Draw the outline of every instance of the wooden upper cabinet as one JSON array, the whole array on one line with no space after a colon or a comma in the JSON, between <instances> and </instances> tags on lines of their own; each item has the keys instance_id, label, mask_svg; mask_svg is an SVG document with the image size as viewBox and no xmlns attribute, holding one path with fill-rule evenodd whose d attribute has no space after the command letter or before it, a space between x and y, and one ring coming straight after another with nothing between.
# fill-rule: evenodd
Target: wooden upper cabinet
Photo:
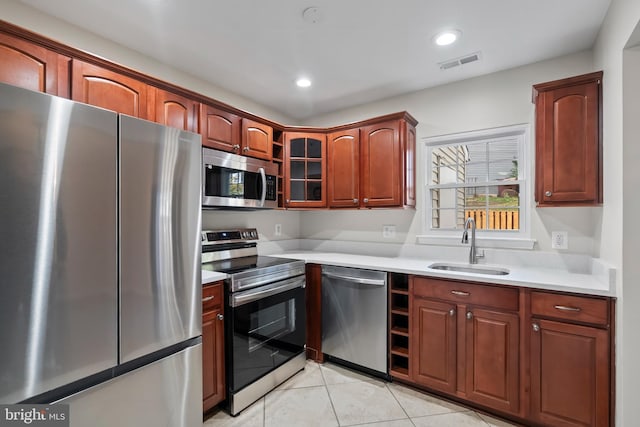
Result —
<instances>
[{"instance_id":1,"label":"wooden upper cabinet","mask_svg":"<svg viewBox=\"0 0 640 427\"><path fill-rule=\"evenodd\" d=\"M82 102L139 118L148 119L147 111L147 98L148 86L140 81L89 63L74 59L72 77L72 100Z\"/></svg>"},{"instance_id":2,"label":"wooden upper cabinet","mask_svg":"<svg viewBox=\"0 0 640 427\"><path fill-rule=\"evenodd\" d=\"M404 154L402 171L404 181L403 185L404 197L403 206L416 207L416 132L415 125L404 119L401 123L400 137L401 137L403 156Z\"/></svg>"},{"instance_id":3,"label":"wooden upper cabinet","mask_svg":"<svg viewBox=\"0 0 640 427\"><path fill-rule=\"evenodd\" d=\"M242 149L241 154L252 157L268 160L272 159L273 130L270 126L244 118L242 120Z\"/></svg>"},{"instance_id":4,"label":"wooden upper cabinet","mask_svg":"<svg viewBox=\"0 0 640 427\"><path fill-rule=\"evenodd\" d=\"M400 138L400 121L395 120L368 126L362 128L362 160L361 167L362 201L364 207L379 207L398 206L402 204L401 186L403 181L402 162L402 148Z\"/></svg>"},{"instance_id":5,"label":"wooden upper cabinet","mask_svg":"<svg viewBox=\"0 0 640 427\"><path fill-rule=\"evenodd\" d=\"M326 138L324 134L318 133L287 132L284 139L285 149L285 207L296 208L325 207L326 203Z\"/></svg>"},{"instance_id":6,"label":"wooden upper cabinet","mask_svg":"<svg viewBox=\"0 0 640 427\"><path fill-rule=\"evenodd\" d=\"M360 144L359 129L351 129L343 131L329 134L327 140L327 184L328 206L333 208L346 207L354 208L360 206Z\"/></svg>"},{"instance_id":7,"label":"wooden upper cabinet","mask_svg":"<svg viewBox=\"0 0 640 427\"><path fill-rule=\"evenodd\" d=\"M415 130L416 120L405 113L405 118L397 120L392 120L367 126L361 128L360 136L361 140L361 190L362 207L396 207L400 206L415 207L416 202L415 173L416 134Z\"/></svg>"},{"instance_id":8,"label":"wooden upper cabinet","mask_svg":"<svg viewBox=\"0 0 640 427\"><path fill-rule=\"evenodd\" d=\"M206 104L200 104L199 128L199 132L202 136L202 144L210 148L231 152L239 154L240 150L241 130L241 118L237 115L221 110Z\"/></svg>"},{"instance_id":9,"label":"wooden upper cabinet","mask_svg":"<svg viewBox=\"0 0 640 427\"><path fill-rule=\"evenodd\" d=\"M154 117L155 122L187 131L198 132L198 102L176 94L160 89L149 87L149 98L155 97L155 102L149 102L149 106L155 110L148 117Z\"/></svg>"},{"instance_id":10,"label":"wooden upper cabinet","mask_svg":"<svg viewBox=\"0 0 640 427\"><path fill-rule=\"evenodd\" d=\"M0 34L0 82L32 90L69 98L69 84L71 59L67 57L35 44L6 34Z\"/></svg>"},{"instance_id":11,"label":"wooden upper cabinet","mask_svg":"<svg viewBox=\"0 0 640 427\"><path fill-rule=\"evenodd\" d=\"M552 82L534 85L534 97L536 109L536 199L539 206L597 205L602 203L601 97L602 71Z\"/></svg>"}]
</instances>

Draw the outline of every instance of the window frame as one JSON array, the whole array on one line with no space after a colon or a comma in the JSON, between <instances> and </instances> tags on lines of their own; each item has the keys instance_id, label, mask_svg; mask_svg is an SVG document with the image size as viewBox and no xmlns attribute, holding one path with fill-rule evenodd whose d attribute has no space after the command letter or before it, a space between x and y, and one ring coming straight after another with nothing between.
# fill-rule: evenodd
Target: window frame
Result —
<instances>
[{"instance_id":1,"label":"window frame","mask_svg":"<svg viewBox=\"0 0 640 427\"><path fill-rule=\"evenodd\" d=\"M423 235L418 236L418 243L442 245L460 245L462 230L433 228L432 217L432 199L431 190L435 188L462 188L469 187L468 183L432 185L431 181L433 174L432 153L435 148L472 143L485 143L515 137L518 141L518 171L517 184L519 184L519 230L496 230L476 229L478 243L485 247L509 248L532 249L535 241L530 238L531 215L529 210L531 189L531 159L533 155L530 149L530 124L517 124L513 125L423 138L422 163L424 173L423 190L423 202L425 207L422 220ZM487 181L481 184L489 186L496 185L496 181Z\"/></svg>"}]
</instances>

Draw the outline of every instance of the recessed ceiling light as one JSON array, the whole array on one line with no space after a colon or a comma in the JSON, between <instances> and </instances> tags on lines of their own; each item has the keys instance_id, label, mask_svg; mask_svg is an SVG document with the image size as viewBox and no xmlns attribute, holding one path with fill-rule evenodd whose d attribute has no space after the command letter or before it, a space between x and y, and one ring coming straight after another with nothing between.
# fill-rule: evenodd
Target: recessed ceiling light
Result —
<instances>
[{"instance_id":1,"label":"recessed ceiling light","mask_svg":"<svg viewBox=\"0 0 640 427\"><path fill-rule=\"evenodd\" d=\"M434 43L440 46L444 46L449 45L453 43L461 36L461 32L458 30L448 30L440 33L436 35L433 39Z\"/></svg>"},{"instance_id":2,"label":"recessed ceiling light","mask_svg":"<svg viewBox=\"0 0 640 427\"><path fill-rule=\"evenodd\" d=\"M302 88L306 88L311 86L311 80L307 78L303 77L300 78L296 80L296 84L297 86Z\"/></svg>"}]
</instances>

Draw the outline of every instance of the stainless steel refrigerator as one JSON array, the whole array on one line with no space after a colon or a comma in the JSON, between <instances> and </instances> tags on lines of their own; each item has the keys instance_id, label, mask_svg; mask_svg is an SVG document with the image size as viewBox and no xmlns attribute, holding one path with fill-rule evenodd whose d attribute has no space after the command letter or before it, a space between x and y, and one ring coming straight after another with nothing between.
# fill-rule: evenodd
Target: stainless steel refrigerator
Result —
<instances>
[{"instance_id":1,"label":"stainless steel refrigerator","mask_svg":"<svg viewBox=\"0 0 640 427\"><path fill-rule=\"evenodd\" d=\"M70 403L71 426L136 426L140 425L185 426L201 424L202 395L200 250L201 160L201 136L52 96L0 83L0 344L0 403Z\"/></svg>"}]
</instances>

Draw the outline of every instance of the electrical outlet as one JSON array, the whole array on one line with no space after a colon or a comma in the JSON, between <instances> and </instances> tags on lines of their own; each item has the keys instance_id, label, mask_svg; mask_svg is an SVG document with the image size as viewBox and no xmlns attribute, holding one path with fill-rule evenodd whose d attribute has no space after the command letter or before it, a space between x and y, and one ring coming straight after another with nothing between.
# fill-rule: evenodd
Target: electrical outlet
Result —
<instances>
[{"instance_id":1,"label":"electrical outlet","mask_svg":"<svg viewBox=\"0 0 640 427\"><path fill-rule=\"evenodd\" d=\"M282 225L280 224L275 224L274 236L281 236L282 232Z\"/></svg>"},{"instance_id":2,"label":"electrical outlet","mask_svg":"<svg viewBox=\"0 0 640 427\"><path fill-rule=\"evenodd\" d=\"M382 232L383 238L387 238L392 239L396 237L396 226L394 225L383 225Z\"/></svg>"},{"instance_id":3,"label":"electrical outlet","mask_svg":"<svg viewBox=\"0 0 640 427\"><path fill-rule=\"evenodd\" d=\"M555 231L551 233L552 247L554 249L568 249L568 233L565 231Z\"/></svg>"}]
</instances>

